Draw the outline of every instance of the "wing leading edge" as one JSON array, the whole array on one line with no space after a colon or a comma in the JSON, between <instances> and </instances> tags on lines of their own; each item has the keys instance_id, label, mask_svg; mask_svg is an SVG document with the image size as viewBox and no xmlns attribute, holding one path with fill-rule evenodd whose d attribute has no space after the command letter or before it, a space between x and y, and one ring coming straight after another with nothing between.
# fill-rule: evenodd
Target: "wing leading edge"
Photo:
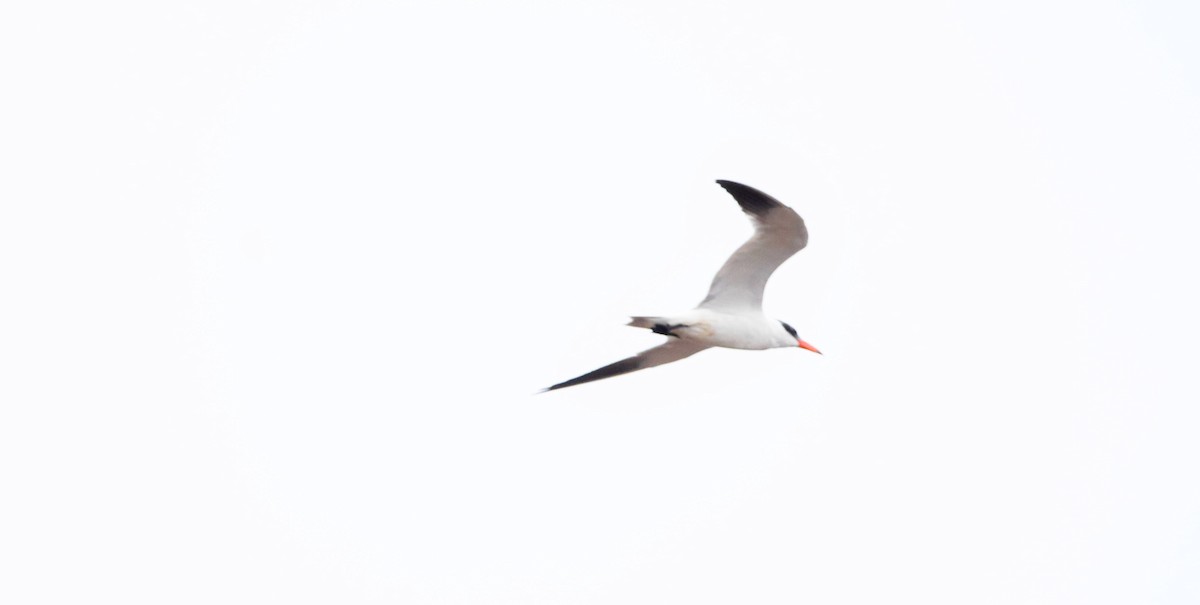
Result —
<instances>
[{"instance_id":1,"label":"wing leading edge","mask_svg":"<svg viewBox=\"0 0 1200 605\"><path fill-rule=\"evenodd\" d=\"M751 220L755 229L753 236L735 251L716 274L707 296L700 304L701 308L731 311L761 310L763 294L768 279L782 263L807 245L808 235L803 219L793 210L767 194L746 185L726 180L716 181L731 194Z\"/></svg>"}]
</instances>

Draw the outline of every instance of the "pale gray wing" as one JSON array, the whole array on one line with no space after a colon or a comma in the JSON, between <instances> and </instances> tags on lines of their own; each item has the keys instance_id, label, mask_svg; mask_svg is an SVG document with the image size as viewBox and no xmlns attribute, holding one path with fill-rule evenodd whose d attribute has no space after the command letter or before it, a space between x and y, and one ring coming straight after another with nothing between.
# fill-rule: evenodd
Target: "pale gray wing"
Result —
<instances>
[{"instance_id":1,"label":"pale gray wing","mask_svg":"<svg viewBox=\"0 0 1200 605\"><path fill-rule=\"evenodd\" d=\"M681 360L709 347L708 345L698 344L693 341L687 341L677 338L671 338L668 342L642 352L635 356L624 359L575 378L554 385L542 391L549 391L603 379Z\"/></svg>"},{"instance_id":2,"label":"pale gray wing","mask_svg":"<svg viewBox=\"0 0 1200 605\"><path fill-rule=\"evenodd\" d=\"M793 210L766 194L751 187L731 181L716 181L731 194L750 218L755 228L755 234L732 254L715 276L705 299L700 303L699 307L728 311L761 310L763 294L768 279L783 262L807 245L808 235L803 219Z\"/></svg>"}]
</instances>

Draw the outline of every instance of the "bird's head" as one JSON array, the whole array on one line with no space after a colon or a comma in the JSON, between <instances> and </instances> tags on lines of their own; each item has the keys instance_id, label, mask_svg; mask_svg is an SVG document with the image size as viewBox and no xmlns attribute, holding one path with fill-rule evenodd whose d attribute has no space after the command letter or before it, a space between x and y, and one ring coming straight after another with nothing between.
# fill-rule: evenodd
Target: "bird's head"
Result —
<instances>
[{"instance_id":1,"label":"bird's head","mask_svg":"<svg viewBox=\"0 0 1200 605\"><path fill-rule=\"evenodd\" d=\"M794 328L785 322L780 321L781 326L790 338L785 338L783 346L796 346L820 354L822 353L812 345L801 339Z\"/></svg>"}]
</instances>

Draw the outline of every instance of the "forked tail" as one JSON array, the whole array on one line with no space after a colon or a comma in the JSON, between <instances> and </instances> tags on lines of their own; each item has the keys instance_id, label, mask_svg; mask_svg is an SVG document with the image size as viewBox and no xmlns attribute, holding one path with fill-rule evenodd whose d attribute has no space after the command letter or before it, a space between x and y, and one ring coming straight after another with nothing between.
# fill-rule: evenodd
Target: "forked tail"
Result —
<instances>
[{"instance_id":1,"label":"forked tail","mask_svg":"<svg viewBox=\"0 0 1200 605\"><path fill-rule=\"evenodd\" d=\"M644 316L633 316L627 325L633 327L649 329L653 330L656 325L665 324L667 323L665 318Z\"/></svg>"},{"instance_id":2,"label":"forked tail","mask_svg":"<svg viewBox=\"0 0 1200 605\"><path fill-rule=\"evenodd\" d=\"M653 333L679 338L679 335L674 333L674 330L689 327L683 324L672 324L669 319L661 317L653 317L633 316L627 325L635 327L650 329Z\"/></svg>"}]
</instances>

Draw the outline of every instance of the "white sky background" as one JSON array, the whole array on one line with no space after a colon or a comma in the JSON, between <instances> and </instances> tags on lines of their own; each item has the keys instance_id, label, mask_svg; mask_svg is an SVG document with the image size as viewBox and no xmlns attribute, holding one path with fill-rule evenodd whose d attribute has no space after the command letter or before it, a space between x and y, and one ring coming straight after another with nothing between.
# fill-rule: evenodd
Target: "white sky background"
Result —
<instances>
[{"instance_id":1,"label":"white sky background","mask_svg":"<svg viewBox=\"0 0 1200 605\"><path fill-rule=\"evenodd\" d=\"M1195 603L1200 601L1200 391L1196 386L1200 181L1200 9L1188 2L628 2L586 3L448 1L420 3L57 4L5 8L0 23L3 93L0 265L4 281L0 407L0 599L5 602L240 603ZM808 220L811 245L775 274L765 305L826 353L709 351L678 364L537 397L532 392L656 344L661 337L622 327L626 315L681 312L702 299L712 274L751 228L715 178L740 180L782 199Z\"/></svg>"}]
</instances>

